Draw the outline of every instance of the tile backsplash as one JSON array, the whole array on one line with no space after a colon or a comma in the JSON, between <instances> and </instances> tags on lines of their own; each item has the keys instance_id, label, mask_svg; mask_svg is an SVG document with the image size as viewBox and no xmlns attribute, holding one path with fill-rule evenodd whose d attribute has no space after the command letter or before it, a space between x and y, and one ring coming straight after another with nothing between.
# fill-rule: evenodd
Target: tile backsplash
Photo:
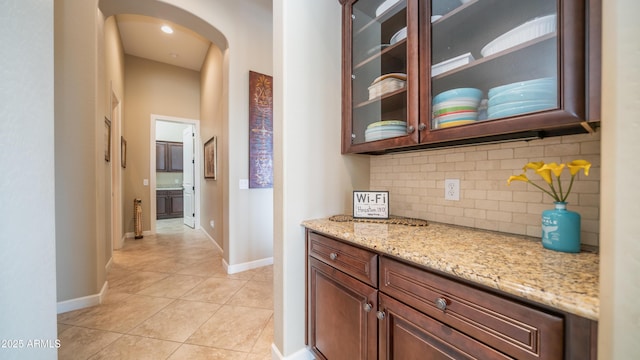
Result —
<instances>
[{"instance_id":1,"label":"tile backsplash","mask_svg":"<svg viewBox=\"0 0 640 360\"><path fill-rule=\"evenodd\" d=\"M522 168L527 162L538 161L565 163L579 158L593 163L588 177L581 172L576 178L568 202L568 208L581 214L581 239L583 244L599 246L600 171L600 133L556 137L544 139L400 153L370 157L370 189L390 192L390 214L418 218L439 222L537 237L541 236L540 221L542 211L553 208L553 199L533 186L524 182L514 181L508 186L506 181L510 176L522 173ZM460 179L460 201L445 200L444 179ZM529 179L546 188L546 183L530 169L527 173ZM568 186L570 176L566 168L562 176L563 186Z\"/></svg>"}]
</instances>

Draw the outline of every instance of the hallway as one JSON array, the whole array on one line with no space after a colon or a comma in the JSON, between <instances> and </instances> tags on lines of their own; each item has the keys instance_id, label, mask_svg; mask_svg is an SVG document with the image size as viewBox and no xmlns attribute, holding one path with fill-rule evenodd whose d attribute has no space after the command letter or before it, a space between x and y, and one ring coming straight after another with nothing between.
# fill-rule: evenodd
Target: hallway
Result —
<instances>
[{"instance_id":1,"label":"hallway","mask_svg":"<svg viewBox=\"0 0 640 360\"><path fill-rule=\"evenodd\" d=\"M58 315L58 337L61 342L58 354L59 359L213 359L264 360L271 359L271 344L273 340L273 280L272 265L228 276L222 266L222 254L200 230L193 230L182 225L182 218L157 221L157 234L139 240L127 239L123 248L114 252L111 268L108 275L109 291L103 304Z\"/></svg>"}]
</instances>

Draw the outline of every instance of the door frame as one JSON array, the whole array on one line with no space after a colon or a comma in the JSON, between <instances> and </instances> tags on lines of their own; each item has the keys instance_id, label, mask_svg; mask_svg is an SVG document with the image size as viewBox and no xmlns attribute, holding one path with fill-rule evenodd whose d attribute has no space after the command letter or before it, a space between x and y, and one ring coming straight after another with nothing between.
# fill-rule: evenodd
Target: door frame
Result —
<instances>
[{"instance_id":1,"label":"door frame","mask_svg":"<svg viewBox=\"0 0 640 360\"><path fill-rule=\"evenodd\" d=\"M152 234L156 234L156 219L157 215L156 206L156 149L155 145L156 137L156 125L157 121L171 122L192 125L195 133L194 150L194 178L195 194L194 198L195 204L195 229L201 228L200 217L200 179L202 159L202 144L200 136L200 120L161 115L155 114L151 114L150 129L150 169L149 190L150 206L149 210L150 218L150 230Z\"/></svg>"},{"instance_id":2,"label":"door frame","mask_svg":"<svg viewBox=\"0 0 640 360\"><path fill-rule=\"evenodd\" d=\"M111 128L112 133L111 140L111 146L112 156L110 164L111 168L111 192L110 196L111 202L111 221L110 226L111 232L110 247L112 256L114 250L118 250L123 246L125 237L123 229L123 215L124 211L123 204L123 170L121 167L121 147L122 123L121 102L111 87L110 90Z\"/></svg>"}]
</instances>

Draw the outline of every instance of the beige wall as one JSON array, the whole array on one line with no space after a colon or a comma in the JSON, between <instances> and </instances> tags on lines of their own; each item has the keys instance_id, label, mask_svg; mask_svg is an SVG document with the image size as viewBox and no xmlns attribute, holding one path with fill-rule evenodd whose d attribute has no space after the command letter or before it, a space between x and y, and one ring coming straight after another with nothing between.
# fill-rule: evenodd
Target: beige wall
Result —
<instances>
[{"instance_id":1,"label":"beige wall","mask_svg":"<svg viewBox=\"0 0 640 360\"><path fill-rule=\"evenodd\" d=\"M369 159L364 156L341 156L340 151L341 127L341 61L341 7L337 1L294 1L274 0L274 145L275 149L274 200L274 324L275 328L274 343L281 354L292 359L303 359L305 350L305 252L304 231L299 223L305 219L323 217L348 211L353 189L369 188Z\"/></svg>"},{"instance_id":2,"label":"beige wall","mask_svg":"<svg viewBox=\"0 0 640 360\"><path fill-rule=\"evenodd\" d=\"M106 107L103 89L97 85L103 78L102 62L98 60L102 23L96 8L96 1L70 2L56 1L55 6L55 131L56 237L56 247L57 299L61 301L97 294L105 283L105 242L107 238L105 220L106 206L104 202L106 190L105 177L110 164L104 161L104 122Z\"/></svg>"},{"instance_id":3,"label":"beige wall","mask_svg":"<svg viewBox=\"0 0 640 360\"><path fill-rule=\"evenodd\" d=\"M155 139L150 139L151 114L193 119L200 119L200 77L198 72L152 61L133 56L125 55L125 89L123 125L123 135L127 140L127 167L124 173L124 232L134 232L132 203L134 198L141 198L143 210L143 230L150 230L150 186L143 186L143 179L150 179L150 148Z\"/></svg>"},{"instance_id":4,"label":"beige wall","mask_svg":"<svg viewBox=\"0 0 640 360\"><path fill-rule=\"evenodd\" d=\"M106 213L109 219L107 223L112 225L110 231L113 238L105 241L107 262L111 257L114 246L118 247L124 237L123 218L123 210L128 204L124 202L123 181L123 174L126 170L121 167L120 161L121 157L120 140L122 133L122 126L121 121L124 96L124 50L122 45L118 28L114 17L109 17L104 22L104 55L99 58L104 59L105 76L102 85L106 107L105 111L112 123L112 154L114 161L111 162L111 167L105 176L106 180L105 186L112 187L112 191L105 191L105 205L111 205L110 193L113 193L114 207L117 211ZM111 170L116 171L112 182Z\"/></svg>"},{"instance_id":5,"label":"beige wall","mask_svg":"<svg viewBox=\"0 0 640 360\"><path fill-rule=\"evenodd\" d=\"M217 136L218 164L217 162L219 175L216 180L204 179L204 169L197 176L202 177L201 186L200 222L202 229L212 237L219 247L223 249L223 230L225 226L223 219L224 185L228 183L221 167L228 157L227 144L228 144L222 130L227 111L226 106L228 97L224 90L224 80L223 75L224 65L222 51L216 46L211 44L201 70L201 128L201 139L203 144L213 136ZM224 257L228 259L228 248L226 248ZM209 224L214 220L214 228Z\"/></svg>"},{"instance_id":6,"label":"beige wall","mask_svg":"<svg viewBox=\"0 0 640 360\"><path fill-rule=\"evenodd\" d=\"M414 217L434 221L497 231L540 237L540 217L543 210L553 208L553 199L531 185L515 181L508 187L506 181L510 175L520 175L524 165L532 161L539 161L564 163L577 159L584 159L593 163L588 177L581 173L577 176L568 200L568 209L580 213L582 229L581 240L583 244L598 246L600 203L600 133L557 137L545 139L432 150L371 157L371 190L385 190L390 192L390 212L395 215ZM444 179L460 179L460 201L444 200ZM527 176L539 185L544 185L542 179L530 171ZM570 177L566 169L562 178L566 191Z\"/></svg>"},{"instance_id":7,"label":"beige wall","mask_svg":"<svg viewBox=\"0 0 640 360\"><path fill-rule=\"evenodd\" d=\"M603 121L602 144L602 180L600 293L599 349L598 354L599 359L634 359L638 357L638 340L640 332L640 274L640 222L637 217L640 212L640 191L638 187L640 176L640 163L637 158L640 153L640 103L637 98L640 91L640 64L638 60L640 27L637 16L640 11L640 2L633 0L604 0L603 13Z\"/></svg>"},{"instance_id":8,"label":"beige wall","mask_svg":"<svg viewBox=\"0 0 640 360\"><path fill-rule=\"evenodd\" d=\"M0 42L6 50L0 58L0 69L2 80L0 84L0 126L2 134L0 138L0 166L2 173L0 181L0 246L0 338L3 342L11 339L23 341L24 347L17 349L0 348L0 356L4 359L56 359L56 348L27 347L26 342L31 339L56 340L56 263L54 163L54 40L52 36L54 11L52 0L44 1L12 1L3 3L0 18Z\"/></svg>"}]
</instances>

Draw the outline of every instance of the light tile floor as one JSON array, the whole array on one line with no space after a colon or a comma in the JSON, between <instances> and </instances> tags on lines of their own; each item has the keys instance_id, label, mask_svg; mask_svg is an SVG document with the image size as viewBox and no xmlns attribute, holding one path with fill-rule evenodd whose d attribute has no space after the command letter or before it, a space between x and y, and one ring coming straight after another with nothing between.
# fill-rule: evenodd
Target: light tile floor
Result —
<instances>
[{"instance_id":1,"label":"light tile floor","mask_svg":"<svg viewBox=\"0 0 640 360\"><path fill-rule=\"evenodd\" d=\"M58 337L61 342L58 355L59 359L186 359L263 360L271 359L271 344L273 340L273 271L271 266L231 275L226 274L222 266L221 253L200 230L194 230L182 225L182 218L157 221L157 234L137 240L127 239L123 248L114 252L111 268L108 274L109 290L103 304L58 315Z\"/></svg>"}]
</instances>

